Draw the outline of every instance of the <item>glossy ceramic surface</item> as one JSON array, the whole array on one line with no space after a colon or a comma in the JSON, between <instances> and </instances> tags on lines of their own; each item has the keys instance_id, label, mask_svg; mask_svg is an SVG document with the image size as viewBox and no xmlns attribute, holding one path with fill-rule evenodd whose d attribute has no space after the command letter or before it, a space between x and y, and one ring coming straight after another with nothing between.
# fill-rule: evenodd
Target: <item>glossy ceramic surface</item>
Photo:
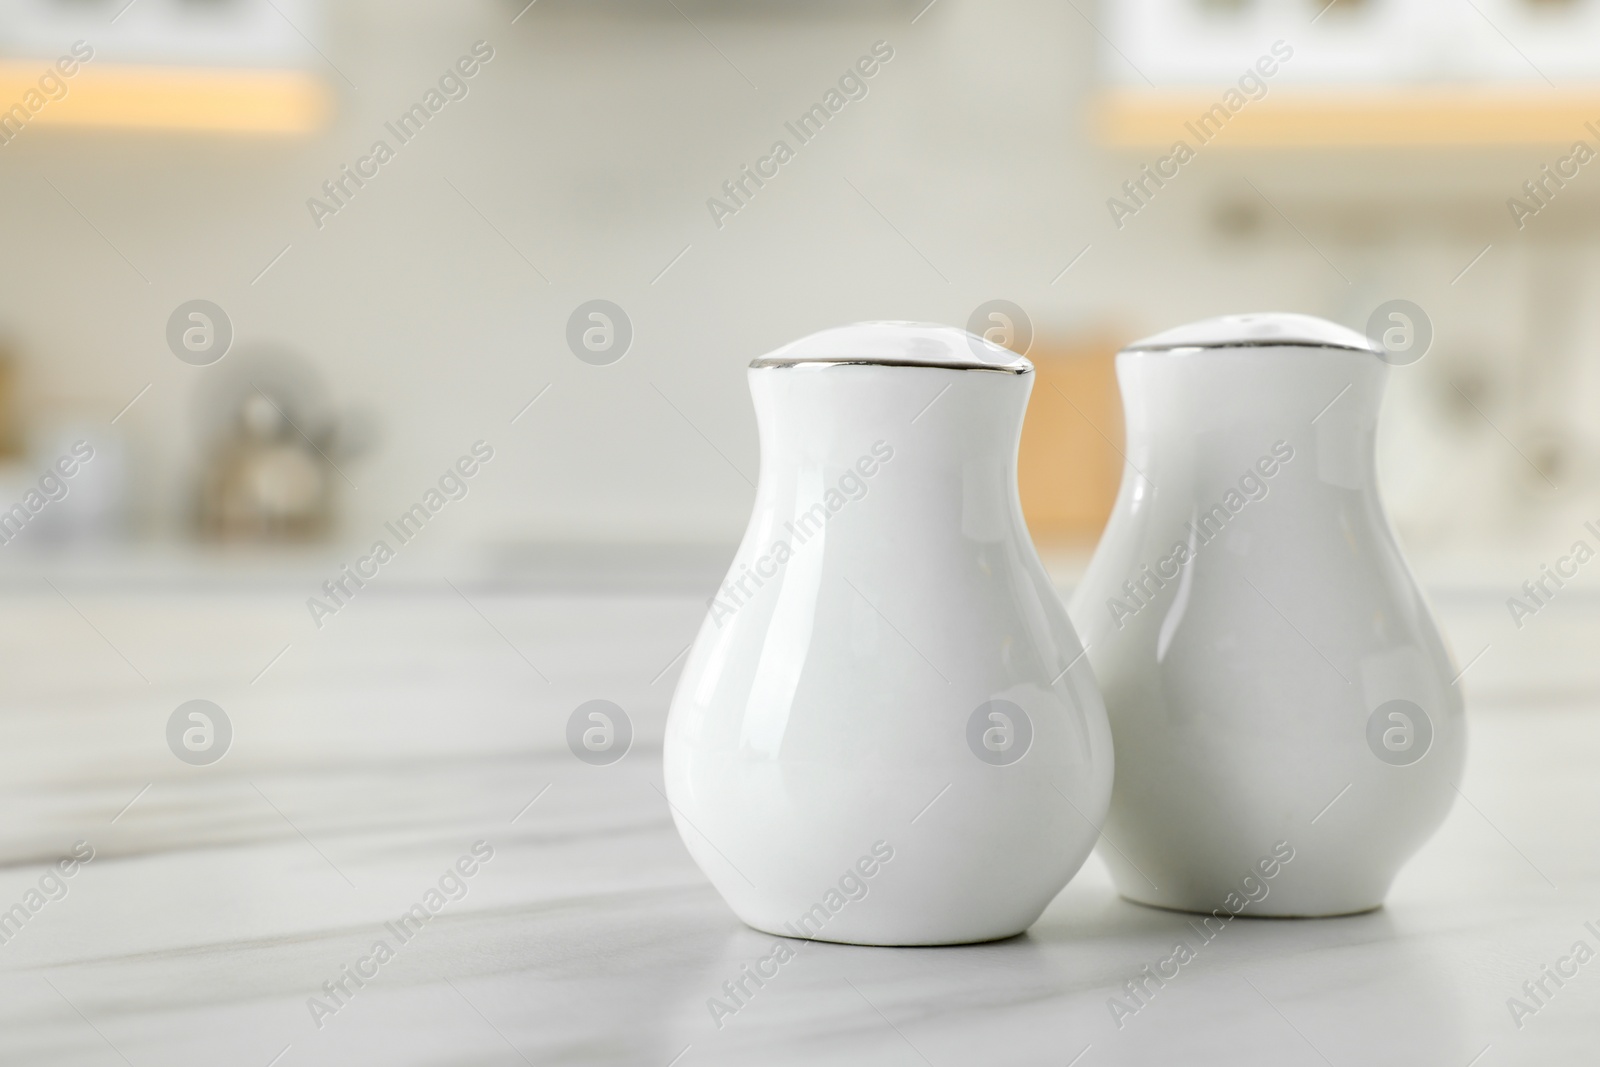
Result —
<instances>
[{"instance_id":1,"label":"glossy ceramic surface","mask_svg":"<svg viewBox=\"0 0 1600 1067\"><path fill-rule=\"evenodd\" d=\"M1088 856L1110 793L1111 748L1104 710L1080 645L1028 537L1017 498L1015 464L1022 416L1034 377L1027 361L958 329L885 322L823 332L758 360L748 373L763 447L759 487L748 531L686 662L672 705L665 741L666 793L687 848L741 920L769 933L866 944L940 944L1005 938L1028 927Z\"/></svg>"},{"instance_id":2,"label":"glossy ceramic surface","mask_svg":"<svg viewBox=\"0 0 1600 1067\"><path fill-rule=\"evenodd\" d=\"M1387 367L1361 334L1303 315L1255 315L1200 322L1129 347L1116 362L1127 413L1127 466L1116 508L1071 609L1105 696L1117 751L1116 781L1102 853L1124 895L1138 902L1191 911L1284 916L1346 914L1379 906L1398 870L1444 820L1466 755L1463 707L1452 661L1387 522L1376 484L1374 441Z\"/></svg>"}]
</instances>

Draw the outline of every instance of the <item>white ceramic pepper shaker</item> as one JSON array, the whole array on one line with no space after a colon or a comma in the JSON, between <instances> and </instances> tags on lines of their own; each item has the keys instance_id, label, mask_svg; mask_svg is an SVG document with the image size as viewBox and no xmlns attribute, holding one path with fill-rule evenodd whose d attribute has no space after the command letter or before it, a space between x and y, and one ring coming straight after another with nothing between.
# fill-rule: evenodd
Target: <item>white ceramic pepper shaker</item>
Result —
<instances>
[{"instance_id":1,"label":"white ceramic pepper shaker","mask_svg":"<svg viewBox=\"0 0 1600 1067\"><path fill-rule=\"evenodd\" d=\"M1387 366L1365 336L1303 314L1228 316L1184 326L1131 345L1116 360L1127 415L1127 466L1114 513L1070 608L1104 693L1117 749L1116 782L1102 852L1124 897L1187 911L1283 916L1322 916L1364 911L1380 905L1400 867L1439 826L1451 806L1465 754L1465 723L1455 667L1391 531L1377 489L1373 447Z\"/></svg>"},{"instance_id":2,"label":"white ceramic pepper shaker","mask_svg":"<svg viewBox=\"0 0 1600 1067\"><path fill-rule=\"evenodd\" d=\"M777 935L876 945L947 944L1005 938L1030 926L1090 853L1109 797L1112 755L1103 706L1071 624L1029 540L1016 494L1016 455L1033 368L1027 360L959 329L906 323L869 323L819 332L753 362L748 373L762 440L759 488L746 535L689 656L673 700L665 741L666 796L687 849L742 921Z\"/></svg>"}]
</instances>

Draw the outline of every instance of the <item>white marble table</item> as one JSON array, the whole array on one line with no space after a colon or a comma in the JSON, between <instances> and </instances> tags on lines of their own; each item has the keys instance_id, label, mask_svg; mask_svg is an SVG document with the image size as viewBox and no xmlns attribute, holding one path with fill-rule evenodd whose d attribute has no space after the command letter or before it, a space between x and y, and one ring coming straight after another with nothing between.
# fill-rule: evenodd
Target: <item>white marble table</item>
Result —
<instances>
[{"instance_id":1,"label":"white marble table","mask_svg":"<svg viewBox=\"0 0 1600 1067\"><path fill-rule=\"evenodd\" d=\"M971 948L892 950L809 944L720 1029L706 1001L773 942L736 922L685 854L658 791L661 730L680 651L694 634L703 605L689 593L593 594L420 581L371 589L318 632L307 621L302 580L115 582L18 574L8 580L0 622L7 662L0 728L5 807L0 826L0 910L24 900L50 862L85 840L95 855L0 946L0 1063L73 1065L602 1064L696 1067L713 1064L1425 1064L1452 1067L1600 1062L1600 959L1585 965L1518 1029L1506 1001L1580 939L1599 949L1600 833L1600 673L1595 602L1576 592L1517 634L1492 594L1443 593L1440 611L1464 660L1489 645L1467 678L1473 738L1463 794L1444 829L1403 873L1383 911L1336 921L1236 921L1119 1030L1107 997L1189 932L1184 917L1121 902L1095 858L1024 938ZM565 720L578 703L601 696L627 708L638 732L633 751L611 767L580 764L564 745ZM236 733L227 757L205 768L178 762L163 734L173 708L196 697L225 707ZM388 927L480 840L494 853L404 944ZM396 948L336 1011L314 1020L308 1001L382 937Z\"/></svg>"}]
</instances>

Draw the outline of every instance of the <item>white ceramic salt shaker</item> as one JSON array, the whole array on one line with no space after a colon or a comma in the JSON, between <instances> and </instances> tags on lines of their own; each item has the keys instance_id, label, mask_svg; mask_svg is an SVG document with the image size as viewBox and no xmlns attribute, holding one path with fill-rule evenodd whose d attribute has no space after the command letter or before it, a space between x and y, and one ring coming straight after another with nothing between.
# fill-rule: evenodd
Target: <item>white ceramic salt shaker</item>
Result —
<instances>
[{"instance_id":1,"label":"white ceramic salt shaker","mask_svg":"<svg viewBox=\"0 0 1600 1067\"><path fill-rule=\"evenodd\" d=\"M1022 417L1034 376L1029 361L959 329L907 323L868 323L815 333L752 363L748 375L762 440L759 486L748 530L687 660L673 700L665 737L666 796L687 849L740 918L757 929L785 936L874 945L923 945L982 941L1015 935L1031 925L1090 853L1109 797L1112 755L1104 709L1078 640L1029 539L1018 502L1015 468Z\"/></svg>"},{"instance_id":2,"label":"white ceramic salt shaker","mask_svg":"<svg viewBox=\"0 0 1600 1067\"><path fill-rule=\"evenodd\" d=\"M1323 916L1363 911L1381 904L1397 871L1445 819L1465 757L1465 723L1455 667L1392 533L1376 485L1374 442L1387 365L1365 336L1303 314L1227 316L1184 326L1131 345L1116 360L1127 415L1127 467L1112 518L1070 608L1105 696L1117 751L1116 780L1102 853L1123 895L1135 901L1189 911L1278 916Z\"/></svg>"}]
</instances>

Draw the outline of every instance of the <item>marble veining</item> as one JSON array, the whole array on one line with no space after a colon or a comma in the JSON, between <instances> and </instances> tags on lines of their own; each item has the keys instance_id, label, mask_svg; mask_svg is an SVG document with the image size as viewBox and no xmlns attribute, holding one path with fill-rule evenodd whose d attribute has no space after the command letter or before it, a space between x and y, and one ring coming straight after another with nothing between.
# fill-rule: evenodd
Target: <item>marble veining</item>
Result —
<instances>
[{"instance_id":1,"label":"marble veining","mask_svg":"<svg viewBox=\"0 0 1600 1067\"><path fill-rule=\"evenodd\" d=\"M1587 602L1541 618L1539 638L1510 637L1497 600L1445 596L1440 617L1466 661L1487 639L1496 644L1466 678L1472 742L1461 794L1442 831L1402 873L1383 910L1324 921L1238 920L1204 942L1185 916L1122 902L1095 857L1024 937L976 947L894 950L787 941L792 956L718 1019L707 1006L776 942L739 924L688 859L661 797L660 736L671 687L703 610L703 598L676 594L586 596L479 588L470 595L494 629L447 591L380 591L317 634L306 634L294 587L154 592L135 586L72 596L100 637L46 591L14 590L0 616L11 657L0 726L5 819L0 822L0 910L22 900L53 860L85 840L95 856L0 945L0 1063L33 1065L600 1064L693 1067L704 1064L1439 1064L1451 1067L1592 1062L1600 1021L1600 960L1583 966L1516 1026L1506 1002L1581 939L1600 950L1600 858L1600 677L1568 657L1553 667L1547 648L1581 648L1600 632ZM172 708L196 696L216 701L233 717L234 747L211 767L188 767L167 751L163 729ZM635 747L612 766L586 766L565 749L566 716L595 696L617 701L635 721ZM494 854L403 944L388 928L480 840ZM1120 1020L1107 1004L1182 939L1194 957ZM318 1020L307 1002L386 936L393 956ZM927 818L900 831L907 848L937 826ZM295 647L258 681L250 680L293 634Z\"/></svg>"}]
</instances>

